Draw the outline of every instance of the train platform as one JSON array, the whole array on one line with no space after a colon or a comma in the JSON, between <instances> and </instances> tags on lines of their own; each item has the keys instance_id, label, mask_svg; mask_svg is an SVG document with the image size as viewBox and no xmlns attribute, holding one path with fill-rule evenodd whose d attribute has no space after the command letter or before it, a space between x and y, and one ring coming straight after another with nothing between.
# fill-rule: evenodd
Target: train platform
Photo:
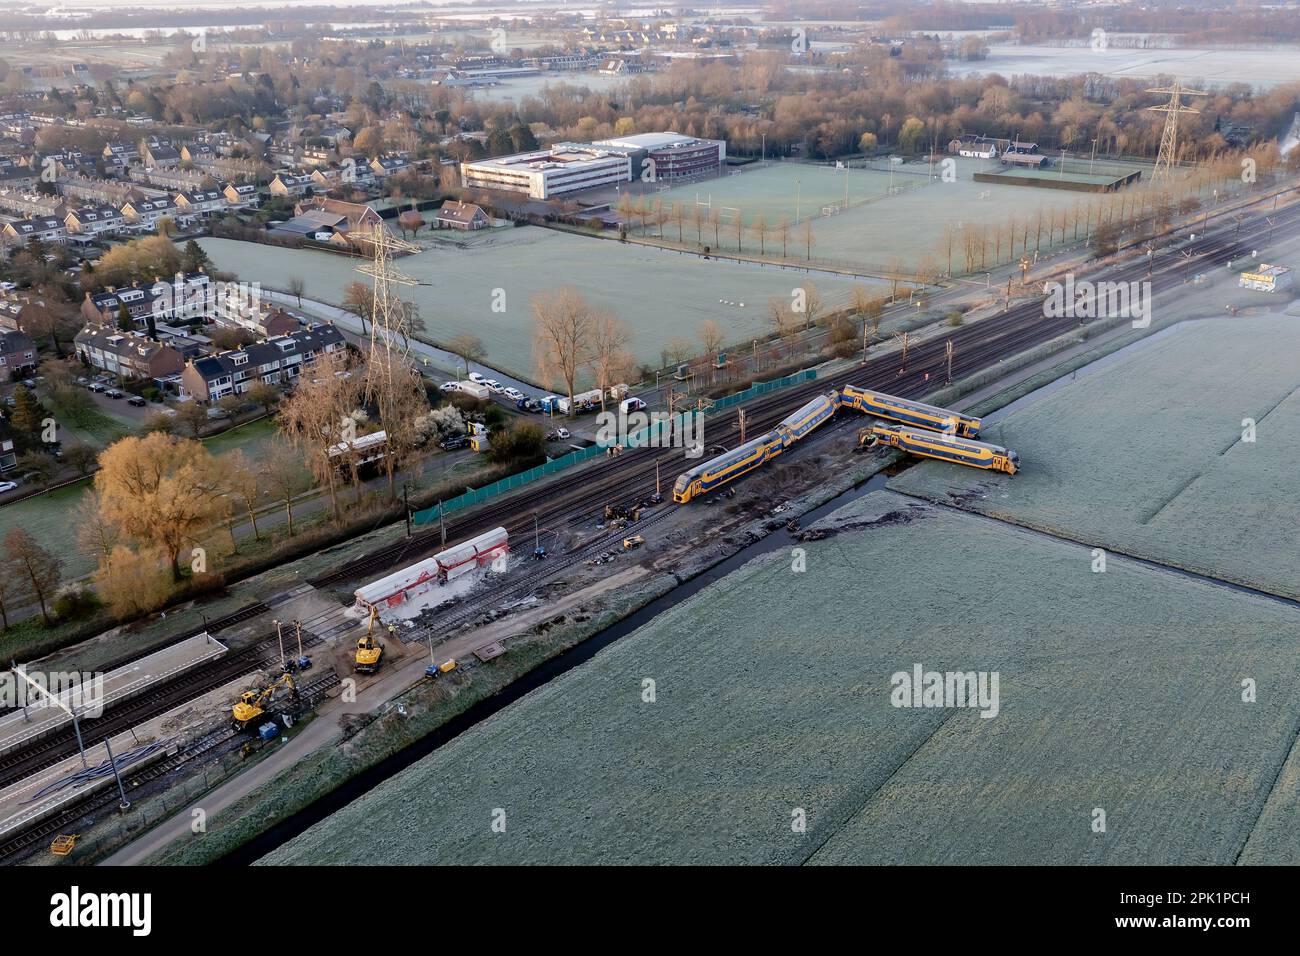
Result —
<instances>
[{"instance_id":1,"label":"train platform","mask_svg":"<svg viewBox=\"0 0 1300 956\"><path fill-rule=\"evenodd\" d=\"M94 792L116 786L103 741L88 747L85 767L80 754L74 754L0 791L0 839L25 829ZM148 720L111 738L110 743L121 774L125 776L175 753L219 724L227 723L230 704L248 686L253 675L249 674L216 688L199 698Z\"/></svg>"},{"instance_id":2,"label":"train platform","mask_svg":"<svg viewBox=\"0 0 1300 956\"><path fill-rule=\"evenodd\" d=\"M105 674L85 674L80 677L81 685L62 690L57 696L67 705L76 705L78 712L96 716L95 710L105 711L122 702L145 693L160 682L166 681L225 654L227 646L204 632L158 650ZM68 712L29 688L15 674L5 673L0 676L13 687L26 693L30 704L26 709L15 710L0 717L0 756L28 745L46 735L67 727L72 722ZM27 669L28 675L59 687L61 678L34 667Z\"/></svg>"}]
</instances>

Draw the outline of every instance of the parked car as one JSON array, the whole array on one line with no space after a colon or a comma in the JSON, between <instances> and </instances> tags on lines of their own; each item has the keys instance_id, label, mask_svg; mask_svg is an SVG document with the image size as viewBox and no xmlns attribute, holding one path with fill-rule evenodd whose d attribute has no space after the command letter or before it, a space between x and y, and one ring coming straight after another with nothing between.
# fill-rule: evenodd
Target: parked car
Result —
<instances>
[{"instance_id":1,"label":"parked car","mask_svg":"<svg viewBox=\"0 0 1300 956\"><path fill-rule=\"evenodd\" d=\"M82 387L86 387L90 384L90 380L86 377L82 376L76 379L76 384Z\"/></svg>"},{"instance_id":2,"label":"parked car","mask_svg":"<svg viewBox=\"0 0 1300 956\"><path fill-rule=\"evenodd\" d=\"M487 379L482 384L486 385L493 394L504 394L505 387L498 381L491 379Z\"/></svg>"},{"instance_id":3,"label":"parked car","mask_svg":"<svg viewBox=\"0 0 1300 956\"><path fill-rule=\"evenodd\" d=\"M439 446L444 450L450 451L466 447L470 444L468 436L462 435L447 437L439 442Z\"/></svg>"},{"instance_id":4,"label":"parked car","mask_svg":"<svg viewBox=\"0 0 1300 956\"><path fill-rule=\"evenodd\" d=\"M450 393L459 391L459 382L448 381L450 382L445 382L439 387L441 392Z\"/></svg>"},{"instance_id":5,"label":"parked car","mask_svg":"<svg viewBox=\"0 0 1300 956\"><path fill-rule=\"evenodd\" d=\"M14 481L0 481L0 493L7 493L16 490L20 485Z\"/></svg>"},{"instance_id":6,"label":"parked car","mask_svg":"<svg viewBox=\"0 0 1300 956\"><path fill-rule=\"evenodd\" d=\"M22 380L21 384L30 390L36 388L37 383L34 379L28 378L23 380Z\"/></svg>"},{"instance_id":7,"label":"parked car","mask_svg":"<svg viewBox=\"0 0 1300 956\"><path fill-rule=\"evenodd\" d=\"M135 407L145 407L148 403L142 396L131 396L127 401L128 404Z\"/></svg>"},{"instance_id":8,"label":"parked car","mask_svg":"<svg viewBox=\"0 0 1300 956\"><path fill-rule=\"evenodd\" d=\"M566 440L571 438L570 432L565 428L559 428L548 432L546 439L549 441L553 441Z\"/></svg>"},{"instance_id":9,"label":"parked car","mask_svg":"<svg viewBox=\"0 0 1300 956\"><path fill-rule=\"evenodd\" d=\"M477 384L486 384L487 380L485 376L477 372L471 372L467 375L469 380Z\"/></svg>"},{"instance_id":10,"label":"parked car","mask_svg":"<svg viewBox=\"0 0 1300 956\"><path fill-rule=\"evenodd\" d=\"M106 397L113 399L120 399L124 396L123 392L115 388L110 388L105 391Z\"/></svg>"},{"instance_id":11,"label":"parked car","mask_svg":"<svg viewBox=\"0 0 1300 956\"><path fill-rule=\"evenodd\" d=\"M106 387L101 383L97 381L93 381L87 386L92 392L101 393L106 391Z\"/></svg>"},{"instance_id":12,"label":"parked car","mask_svg":"<svg viewBox=\"0 0 1300 956\"><path fill-rule=\"evenodd\" d=\"M518 402L525 399L524 394L519 390L513 387L506 387L503 391L504 396L513 401Z\"/></svg>"}]
</instances>

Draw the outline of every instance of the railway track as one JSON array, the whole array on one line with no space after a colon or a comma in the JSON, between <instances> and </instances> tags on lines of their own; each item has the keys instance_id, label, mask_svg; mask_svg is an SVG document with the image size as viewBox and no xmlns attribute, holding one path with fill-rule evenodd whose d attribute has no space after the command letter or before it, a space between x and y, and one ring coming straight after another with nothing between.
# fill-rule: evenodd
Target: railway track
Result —
<instances>
[{"instance_id":1,"label":"railway track","mask_svg":"<svg viewBox=\"0 0 1300 956\"><path fill-rule=\"evenodd\" d=\"M37 845L45 838L61 833L90 814L115 807L120 799L115 788L109 787L92 794L0 843L0 865ZM227 725L192 742L177 752L134 772L127 771L122 774L124 785L129 792L151 781L162 777L183 765L204 755L241 734ZM333 673L323 675L299 688L300 708L307 709L314 707L340 680Z\"/></svg>"},{"instance_id":2,"label":"railway track","mask_svg":"<svg viewBox=\"0 0 1300 956\"><path fill-rule=\"evenodd\" d=\"M208 665L198 667L129 700L98 718L85 718L80 721L82 739L87 749L146 720L189 702L230 681L272 663L271 652L278 650L278 641L272 636L253 646L228 655ZM0 788L6 787L76 753L78 749L75 731L71 727L34 741L28 746L0 758ZM323 638L306 632L303 642L304 647L318 645Z\"/></svg>"}]
</instances>

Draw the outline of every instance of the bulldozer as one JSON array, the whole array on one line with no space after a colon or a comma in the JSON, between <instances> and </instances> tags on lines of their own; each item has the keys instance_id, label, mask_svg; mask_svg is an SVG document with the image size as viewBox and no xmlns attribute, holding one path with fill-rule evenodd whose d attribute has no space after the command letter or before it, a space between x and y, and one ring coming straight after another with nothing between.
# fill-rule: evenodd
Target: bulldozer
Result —
<instances>
[{"instance_id":1,"label":"bulldozer","mask_svg":"<svg viewBox=\"0 0 1300 956\"><path fill-rule=\"evenodd\" d=\"M261 690L249 690L244 692L232 707L232 724L236 730L242 731L261 720L272 715L270 702L277 690L282 687L287 687L293 695L297 693L296 686L290 673L285 672L281 676Z\"/></svg>"},{"instance_id":2,"label":"bulldozer","mask_svg":"<svg viewBox=\"0 0 1300 956\"><path fill-rule=\"evenodd\" d=\"M372 674L378 669L384 653L384 645L374 637L374 628L378 617L377 610L372 608L366 634L358 639L354 664L355 672L363 674Z\"/></svg>"}]
</instances>

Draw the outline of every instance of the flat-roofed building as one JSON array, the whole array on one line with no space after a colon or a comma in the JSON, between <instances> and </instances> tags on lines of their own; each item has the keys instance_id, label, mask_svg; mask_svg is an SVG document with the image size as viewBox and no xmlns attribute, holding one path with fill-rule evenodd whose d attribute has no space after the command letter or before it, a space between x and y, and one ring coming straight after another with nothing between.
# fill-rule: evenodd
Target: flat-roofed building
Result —
<instances>
[{"instance_id":1,"label":"flat-roofed building","mask_svg":"<svg viewBox=\"0 0 1300 956\"><path fill-rule=\"evenodd\" d=\"M647 171L652 171L654 181L675 179L715 172L726 160L726 142L721 140L704 139L672 132L657 132L632 135L594 142L591 146L626 154L632 161L631 177L641 179Z\"/></svg>"},{"instance_id":2,"label":"flat-roofed building","mask_svg":"<svg viewBox=\"0 0 1300 956\"><path fill-rule=\"evenodd\" d=\"M462 183L467 188L484 188L522 193L533 199L546 200L588 189L603 187L631 181L631 163L627 155L590 145L576 144L558 144L548 149L461 164Z\"/></svg>"}]
</instances>

